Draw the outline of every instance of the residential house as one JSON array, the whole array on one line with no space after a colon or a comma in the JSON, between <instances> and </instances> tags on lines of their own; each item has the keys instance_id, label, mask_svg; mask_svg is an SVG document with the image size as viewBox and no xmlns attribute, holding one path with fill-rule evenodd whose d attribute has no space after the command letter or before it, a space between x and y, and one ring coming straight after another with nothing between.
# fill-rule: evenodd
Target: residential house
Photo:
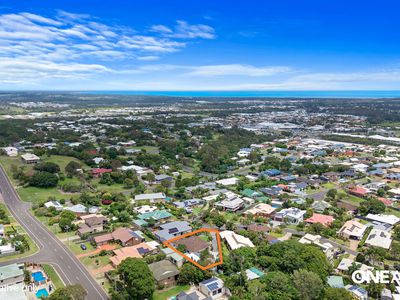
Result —
<instances>
[{"instance_id":1,"label":"residential house","mask_svg":"<svg viewBox=\"0 0 400 300\"><path fill-rule=\"evenodd\" d=\"M235 232L227 230L220 232L220 237L226 241L228 245L229 249L234 250L243 247L255 247L251 240L246 237L243 236L235 233Z\"/></svg>"},{"instance_id":2,"label":"residential house","mask_svg":"<svg viewBox=\"0 0 400 300\"><path fill-rule=\"evenodd\" d=\"M341 227L337 233L343 238L348 239L361 240L367 228L368 227L355 220L349 220Z\"/></svg>"},{"instance_id":3,"label":"residential house","mask_svg":"<svg viewBox=\"0 0 400 300\"><path fill-rule=\"evenodd\" d=\"M374 223L379 223L385 225L386 223L387 227L392 227L398 223L400 222L400 218L394 215L375 214L366 214L368 215L364 218Z\"/></svg>"},{"instance_id":4,"label":"residential house","mask_svg":"<svg viewBox=\"0 0 400 300\"><path fill-rule=\"evenodd\" d=\"M75 215L80 216L84 215L89 213L89 209L85 206L81 204L79 204L69 207L64 207L64 210L68 210L74 213Z\"/></svg>"},{"instance_id":5,"label":"residential house","mask_svg":"<svg viewBox=\"0 0 400 300\"><path fill-rule=\"evenodd\" d=\"M347 290L352 294L355 299L360 300L368 300L368 292L364 289L358 286L354 285L349 285L345 286L346 291Z\"/></svg>"},{"instance_id":6,"label":"residential house","mask_svg":"<svg viewBox=\"0 0 400 300\"><path fill-rule=\"evenodd\" d=\"M391 234L390 232L373 228L367 238L365 242L366 245L388 249L390 248L392 241Z\"/></svg>"},{"instance_id":7,"label":"residential house","mask_svg":"<svg viewBox=\"0 0 400 300\"><path fill-rule=\"evenodd\" d=\"M9 286L21 283L24 281L24 265L22 264L18 264L14 263L14 264L5 265L0 267L0 289Z\"/></svg>"},{"instance_id":8,"label":"residential house","mask_svg":"<svg viewBox=\"0 0 400 300\"><path fill-rule=\"evenodd\" d=\"M282 191L282 188L277 186L275 186L268 188L264 188L260 189L261 192L268 196L272 197L276 197L280 195Z\"/></svg>"},{"instance_id":9,"label":"residential house","mask_svg":"<svg viewBox=\"0 0 400 300\"><path fill-rule=\"evenodd\" d=\"M277 209L268 204L264 203L260 203L249 209L244 213L247 215L249 214L258 217L271 217L274 213L276 210Z\"/></svg>"},{"instance_id":10,"label":"residential house","mask_svg":"<svg viewBox=\"0 0 400 300\"><path fill-rule=\"evenodd\" d=\"M173 242L174 247L176 248L180 245L184 246L188 252L198 254L204 250L209 248L209 251L211 247L210 243L208 243L197 236L192 236L186 237Z\"/></svg>"},{"instance_id":11,"label":"residential house","mask_svg":"<svg viewBox=\"0 0 400 300\"><path fill-rule=\"evenodd\" d=\"M181 268L183 264L186 260L183 256L179 254L170 248L169 249L168 247L161 250L166 256L168 260L169 260L179 268Z\"/></svg>"},{"instance_id":12,"label":"residential house","mask_svg":"<svg viewBox=\"0 0 400 300\"><path fill-rule=\"evenodd\" d=\"M110 257L111 264L112 264L115 269L121 262L127 258L141 258L146 255L154 254L156 250L157 249L153 247L148 243L143 242L133 246L124 247L117 249L113 250L114 256Z\"/></svg>"},{"instance_id":13,"label":"residential house","mask_svg":"<svg viewBox=\"0 0 400 300\"><path fill-rule=\"evenodd\" d=\"M82 238L85 234L92 234L98 232L102 232L104 229L104 225L108 219L104 216L100 215L95 215L88 218L84 218L84 223L80 224L77 234Z\"/></svg>"},{"instance_id":14,"label":"residential house","mask_svg":"<svg viewBox=\"0 0 400 300\"><path fill-rule=\"evenodd\" d=\"M119 228L110 233L106 234L98 236L97 236L93 238L97 246L99 246L107 244L111 242L120 242L122 246L133 246L138 244L144 241L144 237L140 234L137 232L127 228Z\"/></svg>"},{"instance_id":15,"label":"residential house","mask_svg":"<svg viewBox=\"0 0 400 300\"><path fill-rule=\"evenodd\" d=\"M91 169L90 172L91 175L96 178L99 177L100 177L104 174L113 172L112 171L112 169L102 168L93 168L95 169Z\"/></svg>"},{"instance_id":16,"label":"residential house","mask_svg":"<svg viewBox=\"0 0 400 300\"><path fill-rule=\"evenodd\" d=\"M266 225L262 224L256 224L254 223L247 226L247 228L248 231L259 232L263 232L261 233L268 234L271 230L271 228Z\"/></svg>"},{"instance_id":17,"label":"residential house","mask_svg":"<svg viewBox=\"0 0 400 300\"><path fill-rule=\"evenodd\" d=\"M228 192L224 194L225 198L218 202L214 204L216 207L225 211L229 211L234 212L241 209L244 205L244 201L234 193L230 192Z\"/></svg>"},{"instance_id":18,"label":"residential house","mask_svg":"<svg viewBox=\"0 0 400 300\"><path fill-rule=\"evenodd\" d=\"M227 186L236 185L238 183L239 179L235 177L231 177L233 178L229 178L218 180L215 182L220 185Z\"/></svg>"},{"instance_id":19,"label":"residential house","mask_svg":"<svg viewBox=\"0 0 400 300\"><path fill-rule=\"evenodd\" d=\"M40 158L36 155L31 153L28 153L21 155L21 159L22 159L24 163L29 164L35 164L39 162L40 160Z\"/></svg>"},{"instance_id":20,"label":"residential house","mask_svg":"<svg viewBox=\"0 0 400 300\"><path fill-rule=\"evenodd\" d=\"M321 213L325 211L325 209L329 208L331 206L328 202L321 200L317 201L314 201L311 206L312 207L314 211Z\"/></svg>"},{"instance_id":21,"label":"residential house","mask_svg":"<svg viewBox=\"0 0 400 300\"><path fill-rule=\"evenodd\" d=\"M150 193L148 194L144 194L136 195L134 201L139 201L146 200L151 202L152 203L156 202L165 201L166 199L166 195L163 193Z\"/></svg>"},{"instance_id":22,"label":"residential house","mask_svg":"<svg viewBox=\"0 0 400 300\"><path fill-rule=\"evenodd\" d=\"M327 282L330 287L335 288L344 288L344 284L343 277L341 276L328 276L327 278Z\"/></svg>"},{"instance_id":23,"label":"residential house","mask_svg":"<svg viewBox=\"0 0 400 300\"><path fill-rule=\"evenodd\" d=\"M171 261L167 260L162 260L148 265L150 269L157 284L161 286L172 286L176 284L178 278L179 272L177 268Z\"/></svg>"},{"instance_id":24,"label":"residential house","mask_svg":"<svg viewBox=\"0 0 400 300\"><path fill-rule=\"evenodd\" d=\"M173 180L174 179L170 176L165 174L158 174L160 175L155 175L155 182L156 184L160 184L164 181L172 182Z\"/></svg>"},{"instance_id":25,"label":"residential house","mask_svg":"<svg viewBox=\"0 0 400 300\"><path fill-rule=\"evenodd\" d=\"M322 242L321 239L322 237L319 235L314 235L306 233L299 241L299 243L306 244L312 244L317 246L321 248L321 249L329 259L332 259L335 251L335 249L333 245L327 242Z\"/></svg>"},{"instance_id":26,"label":"residential house","mask_svg":"<svg viewBox=\"0 0 400 300\"><path fill-rule=\"evenodd\" d=\"M284 222L290 224L294 224L296 225L303 221L304 214L306 214L306 210L301 210L297 208L286 208L288 209L283 209L275 214L275 220L277 221Z\"/></svg>"},{"instance_id":27,"label":"residential house","mask_svg":"<svg viewBox=\"0 0 400 300\"><path fill-rule=\"evenodd\" d=\"M16 157L18 154L18 149L14 147L6 147L2 148L6 155L10 157Z\"/></svg>"},{"instance_id":28,"label":"residential house","mask_svg":"<svg viewBox=\"0 0 400 300\"><path fill-rule=\"evenodd\" d=\"M63 207L58 201L54 200L53 201L49 201L43 204L47 208L54 207L57 211L61 211L63 208Z\"/></svg>"},{"instance_id":29,"label":"residential house","mask_svg":"<svg viewBox=\"0 0 400 300\"><path fill-rule=\"evenodd\" d=\"M334 220L334 218L332 216L315 213L314 212L313 216L305 220L306 223L310 223L311 224L315 223L319 223L323 225L324 226L329 226Z\"/></svg>"},{"instance_id":30,"label":"residential house","mask_svg":"<svg viewBox=\"0 0 400 300\"><path fill-rule=\"evenodd\" d=\"M160 229L160 230L154 232L155 236L161 241L163 242L177 236L182 235L191 231L192 229L189 223L185 221L174 221L172 222L166 223L159 225Z\"/></svg>"},{"instance_id":31,"label":"residential house","mask_svg":"<svg viewBox=\"0 0 400 300\"><path fill-rule=\"evenodd\" d=\"M370 192L369 190L363 187L356 186L348 190L349 193L355 196L363 198L363 197L367 196Z\"/></svg>"},{"instance_id":32,"label":"residential house","mask_svg":"<svg viewBox=\"0 0 400 300\"><path fill-rule=\"evenodd\" d=\"M225 291L224 283L221 279L214 277L203 281L199 283L199 288L202 293L212 299L217 299L225 295L226 289Z\"/></svg>"}]
</instances>

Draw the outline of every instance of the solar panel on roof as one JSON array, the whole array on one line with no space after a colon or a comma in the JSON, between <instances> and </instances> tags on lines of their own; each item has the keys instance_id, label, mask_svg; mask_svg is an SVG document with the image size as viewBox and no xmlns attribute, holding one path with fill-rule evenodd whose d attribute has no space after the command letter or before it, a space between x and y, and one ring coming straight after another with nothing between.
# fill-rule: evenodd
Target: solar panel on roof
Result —
<instances>
[{"instance_id":1,"label":"solar panel on roof","mask_svg":"<svg viewBox=\"0 0 400 300\"><path fill-rule=\"evenodd\" d=\"M215 281L215 278L212 278L208 279L202 282L203 284L207 285L207 284Z\"/></svg>"},{"instance_id":2,"label":"solar panel on roof","mask_svg":"<svg viewBox=\"0 0 400 300\"><path fill-rule=\"evenodd\" d=\"M212 291L218 289L219 288L218 283L212 283L208 285L207 284L207 288Z\"/></svg>"},{"instance_id":3,"label":"solar panel on roof","mask_svg":"<svg viewBox=\"0 0 400 300\"><path fill-rule=\"evenodd\" d=\"M170 228L168 232L171 234L172 233L176 233L180 231L176 228L171 228L171 230Z\"/></svg>"}]
</instances>

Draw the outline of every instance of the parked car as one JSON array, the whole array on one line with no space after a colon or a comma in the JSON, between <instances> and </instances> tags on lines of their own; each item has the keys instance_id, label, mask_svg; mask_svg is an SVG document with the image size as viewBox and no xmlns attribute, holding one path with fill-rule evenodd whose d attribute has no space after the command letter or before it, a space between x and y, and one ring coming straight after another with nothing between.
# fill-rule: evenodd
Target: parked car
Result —
<instances>
[{"instance_id":1,"label":"parked car","mask_svg":"<svg viewBox=\"0 0 400 300\"><path fill-rule=\"evenodd\" d=\"M87 248L85 244L81 244L80 246L82 250L87 250Z\"/></svg>"}]
</instances>

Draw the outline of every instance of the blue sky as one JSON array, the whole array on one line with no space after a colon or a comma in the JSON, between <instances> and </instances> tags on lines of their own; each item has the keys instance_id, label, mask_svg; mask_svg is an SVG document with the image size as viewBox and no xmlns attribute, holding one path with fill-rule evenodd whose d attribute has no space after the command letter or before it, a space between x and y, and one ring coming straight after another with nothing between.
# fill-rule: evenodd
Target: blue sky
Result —
<instances>
[{"instance_id":1,"label":"blue sky","mask_svg":"<svg viewBox=\"0 0 400 300\"><path fill-rule=\"evenodd\" d=\"M396 1L320 1L309 0L251 1L186 1L150 0L142 1L94 0L43 1L5 0L0 3L0 89L5 90L227 90L400 90L400 19L398 15L400 4Z\"/></svg>"}]
</instances>

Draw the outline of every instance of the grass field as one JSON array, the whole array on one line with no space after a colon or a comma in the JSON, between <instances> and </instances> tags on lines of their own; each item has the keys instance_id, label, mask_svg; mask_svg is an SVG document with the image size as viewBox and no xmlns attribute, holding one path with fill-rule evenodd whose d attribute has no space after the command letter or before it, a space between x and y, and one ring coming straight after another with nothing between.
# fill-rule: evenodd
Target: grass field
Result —
<instances>
[{"instance_id":1,"label":"grass field","mask_svg":"<svg viewBox=\"0 0 400 300\"><path fill-rule=\"evenodd\" d=\"M171 297L175 296L181 292L186 291L188 291L190 287L189 285L185 285L183 286L176 286L164 291L156 291L153 295L153 300L166 300L170 298Z\"/></svg>"},{"instance_id":2,"label":"grass field","mask_svg":"<svg viewBox=\"0 0 400 300\"><path fill-rule=\"evenodd\" d=\"M63 287L64 285L63 281L60 278L58 274L51 265L45 264L42 265L43 269L54 285L56 289L59 288Z\"/></svg>"},{"instance_id":3,"label":"grass field","mask_svg":"<svg viewBox=\"0 0 400 300\"><path fill-rule=\"evenodd\" d=\"M47 200L50 196L55 197L59 200L62 199L68 199L72 196L69 194L65 194L61 192L56 187L52 188L23 187L22 187L17 187L17 191L22 200L28 202L36 203L42 201ZM33 169L33 165L27 165L23 163L19 157L12 157L0 156L0 163L6 171L14 186L18 186L18 182L17 182L12 178L11 169L11 165L22 166L28 171ZM77 159L71 157L55 155L50 156L43 156L41 161L47 162L51 162L55 163L59 165L62 172L64 171L66 165L71 161L75 161L83 165L83 169L86 165ZM67 177L64 181L60 181L58 185L64 184L70 182L77 183L80 181L75 178L71 179Z\"/></svg>"}]
</instances>

